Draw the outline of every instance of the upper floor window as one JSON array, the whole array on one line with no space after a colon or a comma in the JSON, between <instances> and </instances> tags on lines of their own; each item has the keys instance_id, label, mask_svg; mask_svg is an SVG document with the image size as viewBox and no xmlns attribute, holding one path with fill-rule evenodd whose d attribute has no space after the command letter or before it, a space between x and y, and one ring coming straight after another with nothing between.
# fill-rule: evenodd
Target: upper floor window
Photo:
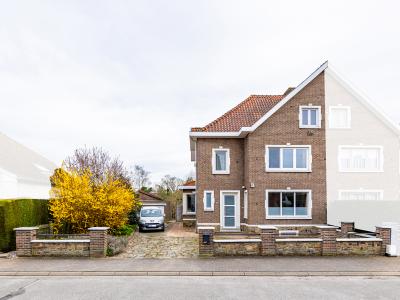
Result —
<instances>
[{"instance_id":1,"label":"upper floor window","mask_svg":"<svg viewBox=\"0 0 400 300\"><path fill-rule=\"evenodd\" d=\"M344 129L351 128L351 111L350 107L346 106L330 106L329 109L329 127L333 129Z\"/></svg>"},{"instance_id":2,"label":"upper floor window","mask_svg":"<svg viewBox=\"0 0 400 300\"><path fill-rule=\"evenodd\" d=\"M321 126L321 107L319 106L300 106L299 109L299 127L302 128L320 128Z\"/></svg>"},{"instance_id":3,"label":"upper floor window","mask_svg":"<svg viewBox=\"0 0 400 300\"><path fill-rule=\"evenodd\" d=\"M229 174L230 172L230 156L229 149L218 148L212 150L212 173L215 174Z\"/></svg>"},{"instance_id":4,"label":"upper floor window","mask_svg":"<svg viewBox=\"0 0 400 300\"><path fill-rule=\"evenodd\" d=\"M339 169L340 172L379 172L383 171L383 148L380 146L339 146L339 153L338 157Z\"/></svg>"},{"instance_id":5,"label":"upper floor window","mask_svg":"<svg viewBox=\"0 0 400 300\"><path fill-rule=\"evenodd\" d=\"M358 201L373 201L382 200L383 198L383 190L368 190L361 189L357 190L340 190L339 193L339 200Z\"/></svg>"},{"instance_id":6,"label":"upper floor window","mask_svg":"<svg viewBox=\"0 0 400 300\"><path fill-rule=\"evenodd\" d=\"M311 172L311 146L266 146L266 171L273 172Z\"/></svg>"},{"instance_id":7,"label":"upper floor window","mask_svg":"<svg viewBox=\"0 0 400 300\"><path fill-rule=\"evenodd\" d=\"M214 191L204 191L204 200L203 198L204 206L204 210L207 211L214 211Z\"/></svg>"}]
</instances>

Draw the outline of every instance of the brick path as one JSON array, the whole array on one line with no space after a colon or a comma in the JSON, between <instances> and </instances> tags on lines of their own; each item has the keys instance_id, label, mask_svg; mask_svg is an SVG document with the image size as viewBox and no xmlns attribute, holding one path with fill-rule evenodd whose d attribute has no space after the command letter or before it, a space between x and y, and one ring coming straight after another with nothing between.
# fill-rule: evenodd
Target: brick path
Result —
<instances>
[{"instance_id":1,"label":"brick path","mask_svg":"<svg viewBox=\"0 0 400 300\"><path fill-rule=\"evenodd\" d=\"M145 232L141 233L137 232L130 238L126 251L115 257L117 258L192 258L198 256L198 235L192 230L184 230L181 223L170 223L164 232Z\"/></svg>"}]
</instances>

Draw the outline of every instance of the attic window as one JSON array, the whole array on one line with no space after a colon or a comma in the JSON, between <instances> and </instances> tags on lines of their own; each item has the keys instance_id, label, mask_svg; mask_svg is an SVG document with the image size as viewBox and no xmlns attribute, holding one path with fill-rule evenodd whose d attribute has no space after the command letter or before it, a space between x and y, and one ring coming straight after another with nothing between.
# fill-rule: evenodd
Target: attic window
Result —
<instances>
[{"instance_id":1,"label":"attic window","mask_svg":"<svg viewBox=\"0 0 400 300\"><path fill-rule=\"evenodd\" d=\"M300 106L299 109L299 127L302 128L321 128L321 107L319 106Z\"/></svg>"}]
</instances>

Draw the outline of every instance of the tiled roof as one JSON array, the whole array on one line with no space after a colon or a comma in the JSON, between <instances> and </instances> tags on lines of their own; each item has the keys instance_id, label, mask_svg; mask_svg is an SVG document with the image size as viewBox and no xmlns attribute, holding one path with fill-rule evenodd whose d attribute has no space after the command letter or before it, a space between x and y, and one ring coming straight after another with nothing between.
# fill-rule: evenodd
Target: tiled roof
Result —
<instances>
[{"instance_id":1,"label":"tiled roof","mask_svg":"<svg viewBox=\"0 0 400 300\"><path fill-rule=\"evenodd\" d=\"M235 107L223 115L207 125L203 127L197 127L191 128L191 132L234 132L238 131L243 127L250 127L258 120L276 105L279 101L283 99L284 95L251 95L246 99Z\"/></svg>"},{"instance_id":2,"label":"tiled roof","mask_svg":"<svg viewBox=\"0 0 400 300\"><path fill-rule=\"evenodd\" d=\"M183 186L195 186L196 185L196 181L194 180L192 180L187 182L183 184L181 185Z\"/></svg>"}]
</instances>

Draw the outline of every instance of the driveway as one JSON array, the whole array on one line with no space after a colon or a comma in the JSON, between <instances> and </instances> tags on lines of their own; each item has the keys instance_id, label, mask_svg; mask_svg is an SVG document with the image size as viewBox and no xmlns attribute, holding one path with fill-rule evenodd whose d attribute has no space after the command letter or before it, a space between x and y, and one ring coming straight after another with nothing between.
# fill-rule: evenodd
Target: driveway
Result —
<instances>
[{"instance_id":1,"label":"driveway","mask_svg":"<svg viewBox=\"0 0 400 300\"><path fill-rule=\"evenodd\" d=\"M165 232L136 232L130 239L126 251L116 256L116 258L192 258L198 256L198 234L195 233L193 229L184 229L181 223L174 222L167 225Z\"/></svg>"}]
</instances>

